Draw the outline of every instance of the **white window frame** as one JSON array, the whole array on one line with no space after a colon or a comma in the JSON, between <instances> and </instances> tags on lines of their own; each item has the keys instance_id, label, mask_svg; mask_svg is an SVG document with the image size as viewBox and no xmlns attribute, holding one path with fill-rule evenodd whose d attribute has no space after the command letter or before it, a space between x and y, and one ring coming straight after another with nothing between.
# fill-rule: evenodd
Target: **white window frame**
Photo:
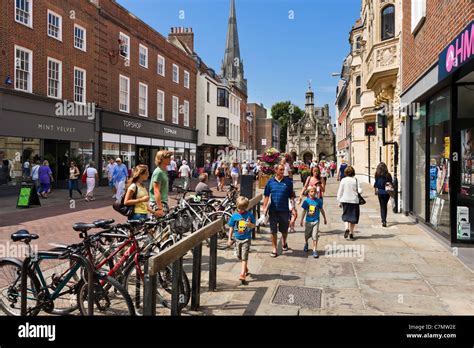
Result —
<instances>
[{"instance_id":1,"label":"white window frame","mask_svg":"<svg viewBox=\"0 0 474 348\"><path fill-rule=\"evenodd\" d=\"M21 46L15 45L15 51L14 62L15 66L14 71L14 86L15 90L17 90L25 92L32 93L33 73L33 51L28 49ZM28 73L28 78L27 82L28 86L27 85L27 90L21 89L16 87L17 77L16 55L16 54L18 50L23 51L29 54L28 64L29 68Z\"/></svg>"},{"instance_id":2,"label":"white window frame","mask_svg":"<svg viewBox=\"0 0 474 348\"><path fill-rule=\"evenodd\" d=\"M148 47L144 45L140 44L139 45L139 65L143 67L148 69ZM141 64L141 50L144 49L145 51L145 65Z\"/></svg>"},{"instance_id":3,"label":"white window frame","mask_svg":"<svg viewBox=\"0 0 474 348\"><path fill-rule=\"evenodd\" d=\"M175 81L175 83L179 84L179 66L175 64L173 64L173 68L172 79L174 83ZM176 81L175 78L175 67L176 69Z\"/></svg>"},{"instance_id":4,"label":"white window frame","mask_svg":"<svg viewBox=\"0 0 474 348\"><path fill-rule=\"evenodd\" d=\"M157 74L164 77L165 75L165 57L158 55L157 58ZM162 66L163 66L162 73L159 72L160 60L161 59L163 63Z\"/></svg>"},{"instance_id":5,"label":"white window frame","mask_svg":"<svg viewBox=\"0 0 474 348\"><path fill-rule=\"evenodd\" d=\"M62 25L62 16L55 12L49 9L47 11L47 35L50 37L59 41L62 41L62 34L63 30ZM54 16L58 17L59 21L58 32L58 37L56 37L52 35L50 35L49 30L50 23L49 22L49 18L50 14Z\"/></svg>"},{"instance_id":6,"label":"white window frame","mask_svg":"<svg viewBox=\"0 0 474 348\"><path fill-rule=\"evenodd\" d=\"M122 32L119 32L119 39L123 41L124 38L128 39L126 40L127 44L126 43L127 49L127 55L125 56L121 55L119 51L119 55L125 59L129 60L130 62L131 52L131 45L130 36L129 36Z\"/></svg>"},{"instance_id":7,"label":"white window frame","mask_svg":"<svg viewBox=\"0 0 474 348\"><path fill-rule=\"evenodd\" d=\"M140 82L139 84L138 103L138 114L141 116L148 117L148 85ZM141 109L140 105L142 101L143 98L145 103L144 113L140 111L142 110ZM143 86L145 89L145 94L144 99L141 92Z\"/></svg>"},{"instance_id":8,"label":"white window frame","mask_svg":"<svg viewBox=\"0 0 474 348\"><path fill-rule=\"evenodd\" d=\"M74 68L73 83L73 98L75 103L80 104L85 104L87 99L86 100L87 92L87 74L86 70L75 66ZM83 72L83 101L81 102L76 101L76 95L75 91L76 85L76 70L79 71Z\"/></svg>"},{"instance_id":9,"label":"white window frame","mask_svg":"<svg viewBox=\"0 0 474 348\"><path fill-rule=\"evenodd\" d=\"M157 119L163 121L165 120L165 92L161 90L157 90ZM159 95L162 95L162 104L160 109L159 99ZM161 115L160 117L160 113L161 111Z\"/></svg>"},{"instance_id":10,"label":"white window frame","mask_svg":"<svg viewBox=\"0 0 474 348\"><path fill-rule=\"evenodd\" d=\"M119 111L129 113L130 111L130 78L127 78L129 77L123 75L119 75ZM126 110L122 109L121 108L121 94L122 92L121 87L121 83L122 79L125 79L127 83L126 85L127 87L127 95L126 106Z\"/></svg>"},{"instance_id":11,"label":"white window frame","mask_svg":"<svg viewBox=\"0 0 474 348\"><path fill-rule=\"evenodd\" d=\"M47 93L48 97L54 98L57 99L61 99L62 97L62 61L49 57L47 57ZM56 96L50 94L50 90L49 81L50 83L49 74L49 63L50 61L58 64L58 95Z\"/></svg>"},{"instance_id":12,"label":"white window frame","mask_svg":"<svg viewBox=\"0 0 474 348\"><path fill-rule=\"evenodd\" d=\"M15 5L14 6L14 16L15 22L16 22L30 28L33 28L33 0L25 0L25 3L29 3L29 12L27 12L28 14L28 23L25 23L17 19L16 12L17 12L16 1L17 0L14 0Z\"/></svg>"},{"instance_id":13,"label":"white window frame","mask_svg":"<svg viewBox=\"0 0 474 348\"><path fill-rule=\"evenodd\" d=\"M87 51L87 29L77 24L74 24L74 46L75 48L85 52ZM77 28L83 31L83 46L82 48L77 46L76 45L76 28Z\"/></svg>"},{"instance_id":14,"label":"white window frame","mask_svg":"<svg viewBox=\"0 0 474 348\"><path fill-rule=\"evenodd\" d=\"M183 124L185 127L189 127L189 101L185 100L183 103L184 107L184 119Z\"/></svg>"},{"instance_id":15,"label":"white window frame","mask_svg":"<svg viewBox=\"0 0 474 348\"><path fill-rule=\"evenodd\" d=\"M184 73L184 87L188 89L190 88L190 76L189 72L185 70Z\"/></svg>"},{"instance_id":16,"label":"white window frame","mask_svg":"<svg viewBox=\"0 0 474 348\"><path fill-rule=\"evenodd\" d=\"M179 124L179 98L175 96L173 96L172 113L172 123L177 124Z\"/></svg>"},{"instance_id":17,"label":"white window frame","mask_svg":"<svg viewBox=\"0 0 474 348\"><path fill-rule=\"evenodd\" d=\"M419 30L424 22L424 20L426 17L426 0L411 0L411 33L413 34Z\"/></svg>"}]
</instances>

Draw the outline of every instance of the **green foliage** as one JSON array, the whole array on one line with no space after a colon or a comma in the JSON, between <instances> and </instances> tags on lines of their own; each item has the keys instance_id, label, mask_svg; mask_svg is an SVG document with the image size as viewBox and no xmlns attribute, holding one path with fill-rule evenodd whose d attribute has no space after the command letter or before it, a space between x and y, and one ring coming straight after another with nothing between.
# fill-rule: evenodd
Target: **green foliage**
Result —
<instances>
[{"instance_id":1,"label":"green foliage","mask_svg":"<svg viewBox=\"0 0 474 348\"><path fill-rule=\"evenodd\" d=\"M287 129L289 121L296 122L300 120L304 115L304 111L297 106L292 104L291 101L287 101L283 102L278 102L273 105L271 109L272 118L279 121L280 127L280 151L284 152L287 141Z\"/></svg>"}]
</instances>

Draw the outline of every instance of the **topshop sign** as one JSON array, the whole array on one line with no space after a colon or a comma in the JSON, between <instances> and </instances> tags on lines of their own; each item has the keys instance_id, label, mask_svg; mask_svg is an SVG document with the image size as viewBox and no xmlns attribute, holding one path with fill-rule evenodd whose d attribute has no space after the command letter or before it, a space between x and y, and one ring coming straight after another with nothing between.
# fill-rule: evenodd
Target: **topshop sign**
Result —
<instances>
[{"instance_id":1,"label":"topshop sign","mask_svg":"<svg viewBox=\"0 0 474 348\"><path fill-rule=\"evenodd\" d=\"M439 54L438 69L438 81L441 81L457 70L462 66L474 58L474 20Z\"/></svg>"}]
</instances>

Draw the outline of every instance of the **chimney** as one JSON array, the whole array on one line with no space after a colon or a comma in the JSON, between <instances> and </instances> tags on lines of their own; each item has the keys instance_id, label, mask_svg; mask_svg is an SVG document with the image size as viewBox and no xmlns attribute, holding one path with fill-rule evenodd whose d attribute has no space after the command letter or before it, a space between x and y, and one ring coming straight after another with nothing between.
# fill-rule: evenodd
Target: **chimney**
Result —
<instances>
[{"instance_id":1,"label":"chimney","mask_svg":"<svg viewBox=\"0 0 474 348\"><path fill-rule=\"evenodd\" d=\"M172 27L168 37L169 40L172 41L172 39L178 39L180 40L187 45L192 52L194 52L194 34L192 30L192 28L178 27Z\"/></svg>"}]
</instances>

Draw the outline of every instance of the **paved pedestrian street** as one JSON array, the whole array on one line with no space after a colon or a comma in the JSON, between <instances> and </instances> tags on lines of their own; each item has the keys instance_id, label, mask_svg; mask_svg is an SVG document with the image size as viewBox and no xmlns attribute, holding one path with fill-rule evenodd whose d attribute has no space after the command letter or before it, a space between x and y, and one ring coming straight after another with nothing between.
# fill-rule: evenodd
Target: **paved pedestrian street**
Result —
<instances>
[{"instance_id":1,"label":"paved pedestrian street","mask_svg":"<svg viewBox=\"0 0 474 348\"><path fill-rule=\"evenodd\" d=\"M371 187L367 184L362 185L367 204L361 207L361 217L356 229L354 242L343 239L344 227L336 198L338 183L334 178L329 178L323 206L328 218L328 225L322 224L318 249L321 257L314 259L310 252L303 252L304 232L297 219L296 233L290 233L288 240L289 250L283 253L279 242L279 257L271 258L271 236L267 227L261 228L261 232L252 243L249 264L250 274L247 285L242 285L239 280L240 267L231 248L224 249L224 241L219 242L216 292L207 292L209 249L205 243L203 249L203 262L201 308L196 312L185 309L182 315L408 315L474 315L474 273L455 256L452 249L438 241L402 214L389 213L388 228L382 228L378 212L378 203ZM120 223L126 220L111 208L109 198L104 196L93 208L23 222L12 226L0 227L0 243L11 246L10 234L23 227L41 236L35 243L40 249L50 248L50 243L73 243L78 241L77 233L71 229L72 223L80 221L88 222L101 218L113 218ZM191 252L184 258L184 267L191 279ZM300 191L302 185L295 176L295 191ZM169 310L160 307L157 314L169 315ZM56 206L52 206L34 209L51 209Z\"/></svg>"}]
</instances>

